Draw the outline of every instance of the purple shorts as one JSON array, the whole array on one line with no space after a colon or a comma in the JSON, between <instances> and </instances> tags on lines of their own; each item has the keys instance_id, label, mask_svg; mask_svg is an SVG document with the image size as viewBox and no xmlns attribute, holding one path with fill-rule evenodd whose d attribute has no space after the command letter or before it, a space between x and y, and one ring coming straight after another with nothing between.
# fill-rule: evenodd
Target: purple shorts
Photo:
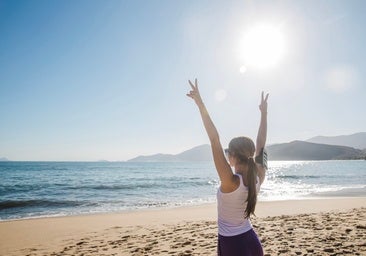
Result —
<instances>
[{"instance_id":1,"label":"purple shorts","mask_svg":"<svg viewBox=\"0 0 366 256\"><path fill-rule=\"evenodd\" d=\"M263 256L263 249L261 244L256 234L253 229L252 229L244 233L234 236L229 237L218 235L218 256Z\"/></svg>"}]
</instances>

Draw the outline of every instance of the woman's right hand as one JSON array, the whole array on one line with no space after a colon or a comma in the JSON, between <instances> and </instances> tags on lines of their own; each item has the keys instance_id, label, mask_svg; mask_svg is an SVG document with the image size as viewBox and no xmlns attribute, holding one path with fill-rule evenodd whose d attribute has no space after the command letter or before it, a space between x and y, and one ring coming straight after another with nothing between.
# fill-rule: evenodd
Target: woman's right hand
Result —
<instances>
[{"instance_id":1,"label":"woman's right hand","mask_svg":"<svg viewBox=\"0 0 366 256\"><path fill-rule=\"evenodd\" d=\"M203 104L202 97L201 99L200 93L198 87L197 79L195 79L195 83L193 86L193 84L189 79L188 81L190 85L192 90L188 93L190 94L186 94L187 96L193 99L198 106L202 104Z\"/></svg>"}]
</instances>

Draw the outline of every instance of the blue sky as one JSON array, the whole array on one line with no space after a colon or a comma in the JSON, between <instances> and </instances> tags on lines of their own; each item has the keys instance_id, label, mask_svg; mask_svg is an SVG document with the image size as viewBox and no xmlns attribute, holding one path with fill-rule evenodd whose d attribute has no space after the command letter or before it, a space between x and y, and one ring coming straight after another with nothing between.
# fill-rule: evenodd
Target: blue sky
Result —
<instances>
[{"instance_id":1,"label":"blue sky","mask_svg":"<svg viewBox=\"0 0 366 256\"><path fill-rule=\"evenodd\" d=\"M259 120L258 104L261 90L270 91L268 143L275 143L308 138L318 135L338 135L366 131L366 120L364 116L366 89L364 82L366 77L366 34L364 30L366 5L363 1L115 1L0 1L0 156L15 160L126 160L135 156L159 153L177 153L208 141L197 110L192 101L184 95L189 91L187 80L198 78L202 96L225 146L233 136L246 135L255 138ZM268 69L248 69L244 74L238 71L243 64L237 54L243 34L250 27L261 22L281 26L286 44L286 53L277 65ZM219 101L214 95L219 89L227 93L225 100Z\"/></svg>"}]
</instances>

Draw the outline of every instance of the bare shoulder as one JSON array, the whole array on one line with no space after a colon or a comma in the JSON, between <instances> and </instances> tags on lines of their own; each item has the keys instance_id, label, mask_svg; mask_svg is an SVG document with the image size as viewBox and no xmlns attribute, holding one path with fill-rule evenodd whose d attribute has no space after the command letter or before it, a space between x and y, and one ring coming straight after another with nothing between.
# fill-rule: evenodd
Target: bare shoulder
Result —
<instances>
[{"instance_id":1,"label":"bare shoulder","mask_svg":"<svg viewBox=\"0 0 366 256\"><path fill-rule=\"evenodd\" d=\"M221 182L220 188L221 192L226 193L230 193L234 191L239 187L240 183L240 177L237 177L239 176L233 174L231 180L232 181L225 182Z\"/></svg>"},{"instance_id":2,"label":"bare shoulder","mask_svg":"<svg viewBox=\"0 0 366 256\"><path fill-rule=\"evenodd\" d=\"M217 139L216 141L211 141L211 145L213 156L215 167L219 176L221 183L223 187L231 187L233 182L233 177L234 175L230 166L225 157L224 152L222 148L221 142Z\"/></svg>"}]
</instances>

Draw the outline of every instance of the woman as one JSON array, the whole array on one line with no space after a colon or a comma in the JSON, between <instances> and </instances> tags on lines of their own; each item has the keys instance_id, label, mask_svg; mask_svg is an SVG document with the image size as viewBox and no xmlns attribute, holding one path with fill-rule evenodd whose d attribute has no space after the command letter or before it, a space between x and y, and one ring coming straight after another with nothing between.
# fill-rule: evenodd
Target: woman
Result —
<instances>
[{"instance_id":1,"label":"woman","mask_svg":"<svg viewBox=\"0 0 366 256\"><path fill-rule=\"evenodd\" d=\"M266 166L266 157L264 149L266 141L267 127L267 105L268 93L264 99L263 91L259 107L261 114L261 120L256 143L256 147L252 140L246 137L238 137L231 140L229 144L229 148L224 151L228 155L226 159L219 137L219 135L211 119L201 98L198 87L197 80L195 78L195 84L189 81L192 90L186 95L193 99L198 107L206 130L210 140L215 166L221 183L217 193L218 209L218 256L259 256L263 255L263 250L260 242L256 234L253 230L250 220L250 216L254 214L259 189L265 178ZM234 167L234 174L231 168Z\"/></svg>"}]
</instances>

